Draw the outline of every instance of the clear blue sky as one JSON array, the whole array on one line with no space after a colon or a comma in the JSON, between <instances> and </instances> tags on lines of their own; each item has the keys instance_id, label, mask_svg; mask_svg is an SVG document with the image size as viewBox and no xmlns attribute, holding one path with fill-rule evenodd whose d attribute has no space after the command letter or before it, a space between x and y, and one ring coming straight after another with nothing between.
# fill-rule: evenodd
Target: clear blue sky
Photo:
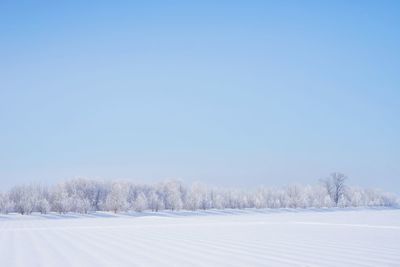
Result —
<instances>
[{"instance_id":1,"label":"clear blue sky","mask_svg":"<svg viewBox=\"0 0 400 267\"><path fill-rule=\"evenodd\" d=\"M189 182L196 180L215 185L245 186L266 185L284 185L290 183L312 183L334 171L344 172L351 178L350 183L400 192L400 1L280 1L95 1L18 1L0 1L0 186L5 187L24 182L52 182L70 177L128 178L146 182L177 177Z\"/></svg>"}]
</instances>

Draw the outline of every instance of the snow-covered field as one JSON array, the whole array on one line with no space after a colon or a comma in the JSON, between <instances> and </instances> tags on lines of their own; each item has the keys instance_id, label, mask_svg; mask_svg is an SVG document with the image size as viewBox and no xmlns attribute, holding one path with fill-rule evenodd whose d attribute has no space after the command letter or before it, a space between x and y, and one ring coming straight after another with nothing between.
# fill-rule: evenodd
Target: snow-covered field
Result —
<instances>
[{"instance_id":1,"label":"snow-covered field","mask_svg":"<svg viewBox=\"0 0 400 267\"><path fill-rule=\"evenodd\" d=\"M85 216L71 215L60 216L53 214L42 216L0 215L0 266L82 266L86 267L99 266L263 266L400 266L400 210L309 210L305 211L285 210L255 210L235 211L231 210L219 211L212 210L203 212L163 212L155 215L151 213L115 215L107 213L99 213Z\"/></svg>"}]
</instances>

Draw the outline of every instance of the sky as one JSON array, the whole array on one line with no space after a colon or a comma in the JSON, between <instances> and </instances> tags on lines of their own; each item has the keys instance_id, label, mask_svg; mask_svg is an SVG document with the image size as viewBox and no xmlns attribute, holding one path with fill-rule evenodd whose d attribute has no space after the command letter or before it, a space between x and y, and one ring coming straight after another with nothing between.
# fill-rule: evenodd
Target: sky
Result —
<instances>
[{"instance_id":1,"label":"sky","mask_svg":"<svg viewBox=\"0 0 400 267\"><path fill-rule=\"evenodd\" d=\"M51 183L68 178L129 179L140 182L150 182L173 178L188 182L199 181L212 185L233 187L276 186L291 184L314 184L334 171L343 172L349 177L349 184L400 192L400 3L396 1L50 1L4 1L0 2L0 189L23 183Z\"/></svg>"}]
</instances>

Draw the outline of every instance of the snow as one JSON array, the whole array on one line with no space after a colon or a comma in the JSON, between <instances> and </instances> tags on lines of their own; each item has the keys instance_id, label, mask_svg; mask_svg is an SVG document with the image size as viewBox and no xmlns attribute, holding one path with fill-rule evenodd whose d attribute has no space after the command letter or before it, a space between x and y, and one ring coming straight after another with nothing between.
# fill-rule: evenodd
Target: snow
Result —
<instances>
[{"instance_id":1,"label":"snow","mask_svg":"<svg viewBox=\"0 0 400 267\"><path fill-rule=\"evenodd\" d=\"M335 210L331 209L301 210L209 210L201 212L159 212L128 213L116 215L104 212L85 215L70 214L64 215L53 214L24 216L15 214L7 215L0 215L0 266L130 266L367 266L400 266L400 210L392 209L355 209Z\"/></svg>"}]
</instances>

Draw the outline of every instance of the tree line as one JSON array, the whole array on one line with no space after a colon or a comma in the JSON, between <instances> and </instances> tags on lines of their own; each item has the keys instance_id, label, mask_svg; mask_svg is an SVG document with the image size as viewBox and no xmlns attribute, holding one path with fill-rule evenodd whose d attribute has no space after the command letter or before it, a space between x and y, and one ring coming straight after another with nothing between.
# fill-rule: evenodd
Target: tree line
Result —
<instances>
[{"instance_id":1,"label":"tree line","mask_svg":"<svg viewBox=\"0 0 400 267\"><path fill-rule=\"evenodd\" d=\"M256 208L320 208L343 207L375 207L379 206L392 207L400 207L400 200L397 195L374 189L368 189L346 186L347 177L340 173L332 173L328 178L320 180L316 185L290 185L282 187L261 187L250 190L212 188L200 183L194 183L188 186L178 180L170 180L153 184L138 184L128 181L104 181L79 178L60 182L53 186L33 185L23 185L15 186L6 192L0 193L0 212L5 214L12 212L23 214L56 212L64 214L69 212L86 213L97 211L110 211L116 213L126 211L133 211L140 212L146 210L150 210L155 212L163 210L233 209Z\"/></svg>"}]
</instances>

